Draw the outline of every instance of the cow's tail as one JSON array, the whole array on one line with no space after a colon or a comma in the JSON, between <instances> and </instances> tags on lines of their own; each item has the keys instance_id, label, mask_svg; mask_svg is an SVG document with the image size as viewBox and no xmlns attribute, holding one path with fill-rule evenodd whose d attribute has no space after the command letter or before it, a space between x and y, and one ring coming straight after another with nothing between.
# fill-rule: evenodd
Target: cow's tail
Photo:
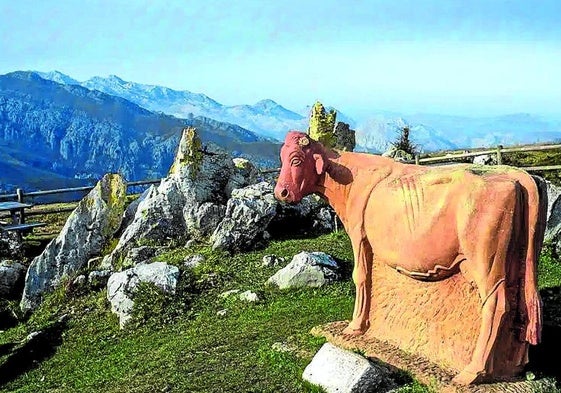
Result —
<instances>
[{"instance_id":1,"label":"cow's tail","mask_svg":"<svg viewBox=\"0 0 561 393\"><path fill-rule=\"evenodd\" d=\"M525 263L524 290L524 295L527 313L528 323L526 329L525 340L531 344L536 345L541 341L542 317L542 302L539 294L537 278L537 269L540 252L543 244L547 212L547 192L545 184L542 179L536 178L530 178L531 182L525 182L524 187L527 191L527 232L528 236L527 243L527 251Z\"/></svg>"}]
</instances>

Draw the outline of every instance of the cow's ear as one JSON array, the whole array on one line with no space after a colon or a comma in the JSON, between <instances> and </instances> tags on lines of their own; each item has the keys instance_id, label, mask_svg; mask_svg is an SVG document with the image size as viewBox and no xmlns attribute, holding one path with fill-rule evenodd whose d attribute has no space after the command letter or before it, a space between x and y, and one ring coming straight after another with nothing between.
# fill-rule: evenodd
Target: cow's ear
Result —
<instances>
[{"instance_id":1,"label":"cow's ear","mask_svg":"<svg viewBox=\"0 0 561 393\"><path fill-rule=\"evenodd\" d=\"M313 154L313 156L315 161L315 165L316 171L318 175L322 175L324 173L325 169L325 162L322 155L317 153Z\"/></svg>"}]
</instances>

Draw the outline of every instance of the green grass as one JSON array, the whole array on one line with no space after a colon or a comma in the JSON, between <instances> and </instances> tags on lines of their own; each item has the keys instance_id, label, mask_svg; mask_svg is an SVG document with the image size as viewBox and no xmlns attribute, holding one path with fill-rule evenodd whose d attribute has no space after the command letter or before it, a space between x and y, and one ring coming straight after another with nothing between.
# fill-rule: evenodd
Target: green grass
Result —
<instances>
[{"instance_id":1,"label":"green grass","mask_svg":"<svg viewBox=\"0 0 561 393\"><path fill-rule=\"evenodd\" d=\"M9 351L2 351L0 360L4 373L0 392L279 392L321 392L301 379L302 372L324 341L308 333L312 327L337 320L347 320L352 314L354 288L349 276L352 255L349 241L344 231L315 238L272 242L267 249L233 255L202 248L195 251L204 254L207 260L192 272L182 271L182 286L174 301L148 286L139 297L139 309L127 329L119 330L117 317L110 312L105 290L93 293L81 293L68 286L57 291L26 321L0 334L0 348L16 345ZM278 291L263 285L277 268L261 266L263 256L272 253L287 259L304 250L311 251L323 250L341 262L346 280L324 288ZM45 330L54 348L47 348L44 357L39 351L24 358L31 361L34 356L40 358L37 363L30 362L28 369L7 369L5 365L12 365L14 356L25 352L25 338L31 331ZM245 303L234 298L221 298L219 294L230 289L251 290L259 294L261 300L256 304ZM188 253L183 249L177 249L158 257L177 266ZM429 392L421 385L413 383L403 388L408 392ZM274 343L285 343L292 351L280 352L272 348ZM69 317L63 325L57 321L65 313ZM216 312L228 308L225 316L218 316Z\"/></svg>"},{"instance_id":2,"label":"green grass","mask_svg":"<svg viewBox=\"0 0 561 393\"><path fill-rule=\"evenodd\" d=\"M538 266L538 285L540 289L551 288L561 288L561 260L555 253L553 244L545 244L542 250Z\"/></svg>"},{"instance_id":3,"label":"green grass","mask_svg":"<svg viewBox=\"0 0 561 393\"><path fill-rule=\"evenodd\" d=\"M87 293L75 289L68 285L59 289L26 321L0 334L0 392L119 392L319 392L323 390L302 380L301 373L325 340L309 334L311 327L334 321L350 319L355 292L350 277L352 254L349 239L343 231L314 238L272 242L266 249L233 255L213 251L204 246L190 252L180 247L157 258L180 267L184 257L194 253L202 253L207 259L193 271L182 271L180 288L175 298L163 294L151 286L146 286L138 297L133 320L125 330L119 330L117 317L110 312L105 290ZM279 291L265 286L265 282L278 268L261 266L263 255L272 254L288 259L303 250L328 252L343 265L344 281L323 288ZM540 263L540 288L560 287L561 283L561 265L550 246L545 246ZM234 297L222 298L218 294L230 289L251 290L259 294L261 300L256 304L245 303ZM26 337L31 331L45 331L48 343L29 352L26 348ZM399 389L400 393L428 393L434 390L414 381ZM291 350L285 353L272 348L274 343L282 343ZM14 367L14 361L23 359L23 367ZM223 317L216 314L222 309L228 310ZM64 323L58 321L62 315L68 316Z\"/></svg>"}]
</instances>

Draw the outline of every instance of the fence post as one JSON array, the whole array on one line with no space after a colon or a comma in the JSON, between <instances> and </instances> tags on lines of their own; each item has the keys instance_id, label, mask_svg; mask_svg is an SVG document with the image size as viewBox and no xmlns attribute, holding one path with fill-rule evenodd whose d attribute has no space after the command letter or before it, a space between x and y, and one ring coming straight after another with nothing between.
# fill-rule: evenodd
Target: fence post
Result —
<instances>
[{"instance_id":1,"label":"fence post","mask_svg":"<svg viewBox=\"0 0 561 393\"><path fill-rule=\"evenodd\" d=\"M17 196L17 200L19 203L23 203L24 199L24 192L21 188L17 188L16 191ZM19 222L20 224L24 224L25 223L24 208L21 208L19 212Z\"/></svg>"},{"instance_id":2,"label":"fence post","mask_svg":"<svg viewBox=\"0 0 561 393\"><path fill-rule=\"evenodd\" d=\"M415 154L415 164L418 165L420 164L420 159L419 154Z\"/></svg>"},{"instance_id":3,"label":"fence post","mask_svg":"<svg viewBox=\"0 0 561 393\"><path fill-rule=\"evenodd\" d=\"M16 190L17 200L19 203L23 203L23 201L24 191L22 189L18 188Z\"/></svg>"},{"instance_id":4,"label":"fence post","mask_svg":"<svg viewBox=\"0 0 561 393\"><path fill-rule=\"evenodd\" d=\"M498 145L497 148L496 156L497 158L497 165L502 165L502 151L503 147L502 145Z\"/></svg>"}]
</instances>

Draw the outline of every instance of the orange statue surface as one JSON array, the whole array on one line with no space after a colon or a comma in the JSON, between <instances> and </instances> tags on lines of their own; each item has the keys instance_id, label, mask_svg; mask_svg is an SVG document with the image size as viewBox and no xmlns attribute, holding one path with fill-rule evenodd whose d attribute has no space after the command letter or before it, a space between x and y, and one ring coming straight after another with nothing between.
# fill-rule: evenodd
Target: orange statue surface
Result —
<instances>
[{"instance_id":1,"label":"orange statue surface","mask_svg":"<svg viewBox=\"0 0 561 393\"><path fill-rule=\"evenodd\" d=\"M340 218L351 241L354 254L353 280L357 288L353 316L344 333L352 335L371 334L407 350L417 352L442 365L457 371L455 383L466 384L499 380L517 376L528 362L528 345L540 342L542 305L537 286L537 260L543 243L547 197L539 194L535 180L525 171L509 166L488 167L466 164L430 167L400 163L388 158L370 154L338 151L327 148L304 133L290 131L281 149L282 168L275 188L276 199L289 203L298 203L306 194L315 193L324 197Z\"/></svg>"}]
</instances>

